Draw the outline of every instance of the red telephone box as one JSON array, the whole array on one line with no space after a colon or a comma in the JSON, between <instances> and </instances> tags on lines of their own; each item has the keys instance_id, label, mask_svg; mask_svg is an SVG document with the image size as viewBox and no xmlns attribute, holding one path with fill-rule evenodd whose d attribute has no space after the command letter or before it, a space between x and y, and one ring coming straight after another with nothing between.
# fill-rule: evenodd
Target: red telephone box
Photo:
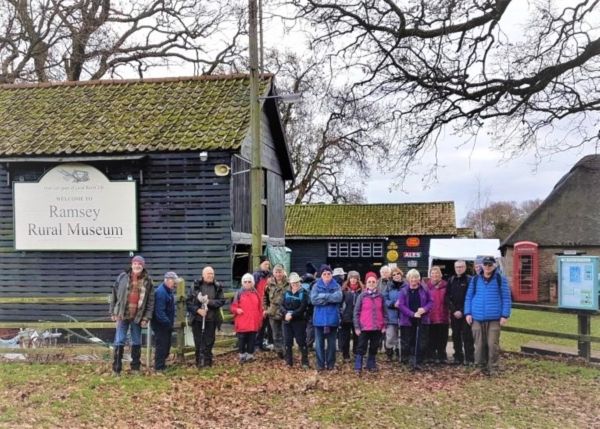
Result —
<instances>
[{"instance_id":1,"label":"red telephone box","mask_svg":"<svg viewBox=\"0 0 600 429\"><path fill-rule=\"evenodd\" d=\"M524 241L515 243L513 249L513 273L512 290L515 301L530 302L538 302L538 288L539 268L538 257L539 259L538 246L535 242Z\"/></svg>"}]
</instances>

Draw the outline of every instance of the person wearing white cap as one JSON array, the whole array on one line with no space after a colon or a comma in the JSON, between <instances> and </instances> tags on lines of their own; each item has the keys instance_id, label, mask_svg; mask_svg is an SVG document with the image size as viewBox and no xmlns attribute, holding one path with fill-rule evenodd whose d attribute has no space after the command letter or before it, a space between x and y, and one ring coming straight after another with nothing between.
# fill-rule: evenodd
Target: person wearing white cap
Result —
<instances>
[{"instance_id":1,"label":"person wearing white cap","mask_svg":"<svg viewBox=\"0 0 600 429\"><path fill-rule=\"evenodd\" d=\"M155 337L155 359L154 370L163 372L166 368L166 360L170 353L172 333L175 319L176 305L174 293L179 276L174 272L170 271L164 274L164 281L155 289L155 301L154 312L151 324Z\"/></svg>"}]
</instances>

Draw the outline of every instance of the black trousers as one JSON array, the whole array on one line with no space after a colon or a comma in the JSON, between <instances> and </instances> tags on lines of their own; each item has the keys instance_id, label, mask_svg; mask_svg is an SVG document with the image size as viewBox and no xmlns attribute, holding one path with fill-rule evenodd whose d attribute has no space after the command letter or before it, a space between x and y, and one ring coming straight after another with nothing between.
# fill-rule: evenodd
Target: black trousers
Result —
<instances>
[{"instance_id":1,"label":"black trousers","mask_svg":"<svg viewBox=\"0 0 600 429\"><path fill-rule=\"evenodd\" d=\"M342 352L343 358L348 360L350 357L350 342L352 339L352 353L356 354L358 339L354 331L354 327L352 322L343 322L340 327L338 331L338 338L339 348Z\"/></svg>"},{"instance_id":2,"label":"black trousers","mask_svg":"<svg viewBox=\"0 0 600 429\"><path fill-rule=\"evenodd\" d=\"M295 340L301 352L303 364L308 364L308 352L306 340L306 321L302 320L283 322L283 335L285 354L285 360L288 365L292 365L293 361L293 342Z\"/></svg>"},{"instance_id":3,"label":"black trousers","mask_svg":"<svg viewBox=\"0 0 600 429\"><path fill-rule=\"evenodd\" d=\"M401 326L401 361L404 363L412 362L413 365L417 365L423 362L423 357L427 343L428 337L429 325L424 325L415 319L411 319L411 326Z\"/></svg>"},{"instance_id":4,"label":"black trousers","mask_svg":"<svg viewBox=\"0 0 600 429\"><path fill-rule=\"evenodd\" d=\"M374 356L377 354L380 344L382 336L382 332L378 330L374 331L362 331L358 337L358 344L356 350L356 354L362 356L368 354L368 356Z\"/></svg>"},{"instance_id":5,"label":"black trousers","mask_svg":"<svg viewBox=\"0 0 600 429\"><path fill-rule=\"evenodd\" d=\"M428 352L427 354L429 358L442 361L447 361L447 356L446 349L448 341L448 334L449 324L430 324L429 327L429 333Z\"/></svg>"},{"instance_id":6,"label":"black trousers","mask_svg":"<svg viewBox=\"0 0 600 429\"><path fill-rule=\"evenodd\" d=\"M162 370L166 368L166 360L170 353L171 344L172 340L172 327L168 327L153 325L152 328L154 332L155 338L155 361L154 366L155 370Z\"/></svg>"},{"instance_id":7,"label":"black trousers","mask_svg":"<svg viewBox=\"0 0 600 429\"><path fill-rule=\"evenodd\" d=\"M248 353L249 354L253 354L255 349L255 344L257 333L255 332L241 332L237 333L238 343L238 349L240 354Z\"/></svg>"},{"instance_id":8,"label":"black trousers","mask_svg":"<svg viewBox=\"0 0 600 429\"><path fill-rule=\"evenodd\" d=\"M454 360L461 363L465 360L469 363L474 363L474 342L471 327L466 321L464 317L458 319L451 317L452 338L454 349ZM464 354L463 351L463 346L464 348Z\"/></svg>"},{"instance_id":9,"label":"black trousers","mask_svg":"<svg viewBox=\"0 0 600 429\"><path fill-rule=\"evenodd\" d=\"M206 321L204 332L202 329L202 321L194 320L192 324L192 329L194 338L196 365L201 366L208 365L208 366L212 365L213 356L212 351L215 340L216 325L214 321Z\"/></svg>"}]
</instances>

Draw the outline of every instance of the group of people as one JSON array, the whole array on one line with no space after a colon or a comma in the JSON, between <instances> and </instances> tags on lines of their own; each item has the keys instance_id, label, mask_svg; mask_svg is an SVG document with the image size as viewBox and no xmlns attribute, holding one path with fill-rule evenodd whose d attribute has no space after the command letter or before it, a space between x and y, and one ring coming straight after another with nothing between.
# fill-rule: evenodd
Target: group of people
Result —
<instances>
[{"instance_id":1,"label":"group of people","mask_svg":"<svg viewBox=\"0 0 600 429\"><path fill-rule=\"evenodd\" d=\"M377 371L377 353L383 347L388 360L408 365L413 370L420 370L424 363L444 363L448 361L446 348L451 327L454 354L452 364L476 365L480 371L490 374L496 371L499 353L500 327L506 323L511 314L511 295L507 279L497 269L495 258L484 257L481 267L477 267L473 276L467 274L465 261L455 261L455 274L444 281L440 267L431 268L428 279L421 279L420 272L413 268L405 274L397 267L382 266L379 275L369 271L362 280L357 270L349 272L323 264L318 270L311 264L303 276L293 272L288 275L281 264L272 265L263 257L256 273L246 273L230 304L241 364L254 360L255 349L270 350L266 346L270 339L274 352L290 366L294 365L293 346L295 341L299 349L302 368L309 368L309 348L314 347L318 372L335 369L337 350L341 351L344 361L350 361L352 350L355 372ZM131 268L118 277L113 287L110 312L116 326L113 372L120 374L122 367L123 347L127 332L131 331L132 370L140 370L141 329L150 323L156 337L155 370L164 370L169 350L175 314L174 288L178 278L175 272L165 273L163 282L154 290L142 256L135 256L131 262ZM194 281L188 291L186 303L194 337L196 366L212 366L216 326L221 322L221 309L226 303L223 288L216 280L213 268L208 266L203 269L201 279Z\"/></svg>"},{"instance_id":2,"label":"group of people","mask_svg":"<svg viewBox=\"0 0 600 429\"><path fill-rule=\"evenodd\" d=\"M400 268L381 267L379 278L375 272L367 272L363 282L357 270L345 273L343 269L322 265L318 271L308 269L303 278L293 271L288 277L282 265L276 263L271 273L269 260L263 260L257 273L243 275L241 289L236 293L231 306L238 343L240 364L253 360L256 348L264 348L264 340L268 327L272 334L274 351L290 366L294 365L293 346L295 340L301 355L301 366L309 368L308 352L310 344L314 341L317 371L332 370L336 363L336 351L341 350L345 362L351 359L350 350L354 356L354 370L377 370L377 354L383 344L388 361L396 360L414 370L421 369L423 363L445 363L449 360L446 352L450 326L454 351L452 364L477 365L483 373L491 374L496 370L499 353L500 326L506 323L511 313L511 295L507 279L498 272L495 258L485 257L473 276L467 275L466 261L456 261L454 275L444 281L440 267L433 267L425 281L415 268L407 272L406 277Z\"/></svg>"},{"instance_id":3,"label":"group of people","mask_svg":"<svg viewBox=\"0 0 600 429\"><path fill-rule=\"evenodd\" d=\"M152 280L145 267L145 259L139 255L132 258L130 267L120 274L113 285L110 302L110 311L111 319L116 322L112 370L114 375L119 375L122 370L123 353L126 339L130 334L131 356L131 371L139 371L141 364L142 329L150 325L155 337L155 351L154 370L164 372L170 351L176 310L175 289L180 276L171 271L164 274L162 283L154 288ZM198 367L212 366L213 362L212 350L214 345L216 328L221 321L220 309L226 302L222 285L215 280L215 273L212 267L208 266L203 269L201 278L194 281L189 290L186 301L188 314L191 324L195 346L195 362Z\"/></svg>"}]
</instances>

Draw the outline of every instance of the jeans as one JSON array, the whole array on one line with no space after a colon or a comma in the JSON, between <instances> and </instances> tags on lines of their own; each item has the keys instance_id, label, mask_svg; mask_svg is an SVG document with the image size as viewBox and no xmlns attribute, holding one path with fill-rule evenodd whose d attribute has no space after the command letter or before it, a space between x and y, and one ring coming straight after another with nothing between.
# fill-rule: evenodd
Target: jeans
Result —
<instances>
[{"instance_id":1,"label":"jeans","mask_svg":"<svg viewBox=\"0 0 600 429\"><path fill-rule=\"evenodd\" d=\"M114 343L115 346L124 346L127 338L128 331L132 332L131 333L131 346L141 346L142 342L142 330L141 325L130 320L118 320L116 323L116 329Z\"/></svg>"},{"instance_id":2,"label":"jeans","mask_svg":"<svg viewBox=\"0 0 600 429\"><path fill-rule=\"evenodd\" d=\"M336 341L337 327L330 327L314 326L315 334L315 341L314 345L316 354L317 368L318 370L327 369L333 369L335 365L336 353Z\"/></svg>"},{"instance_id":3,"label":"jeans","mask_svg":"<svg viewBox=\"0 0 600 429\"><path fill-rule=\"evenodd\" d=\"M454 361L462 364L465 359L467 363L474 363L474 342L471 327L466 321L464 317L457 319L453 317L451 319L452 338L454 349ZM463 352L463 346L464 348L464 355Z\"/></svg>"},{"instance_id":4,"label":"jeans","mask_svg":"<svg viewBox=\"0 0 600 429\"><path fill-rule=\"evenodd\" d=\"M155 370L162 370L166 368L166 360L170 353L173 329L170 327L161 326L157 325L153 325L153 327L155 338Z\"/></svg>"},{"instance_id":5,"label":"jeans","mask_svg":"<svg viewBox=\"0 0 600 429\"><path fill-rule=\"evenodd\" d=\"M499 344L500 332L501 330L499 321L487 321L483 322L473 321L472 329L475 348L475 363L482 368L486 368L491 371L496 369L500 351Z\"/></svg>"}]
</instances>

